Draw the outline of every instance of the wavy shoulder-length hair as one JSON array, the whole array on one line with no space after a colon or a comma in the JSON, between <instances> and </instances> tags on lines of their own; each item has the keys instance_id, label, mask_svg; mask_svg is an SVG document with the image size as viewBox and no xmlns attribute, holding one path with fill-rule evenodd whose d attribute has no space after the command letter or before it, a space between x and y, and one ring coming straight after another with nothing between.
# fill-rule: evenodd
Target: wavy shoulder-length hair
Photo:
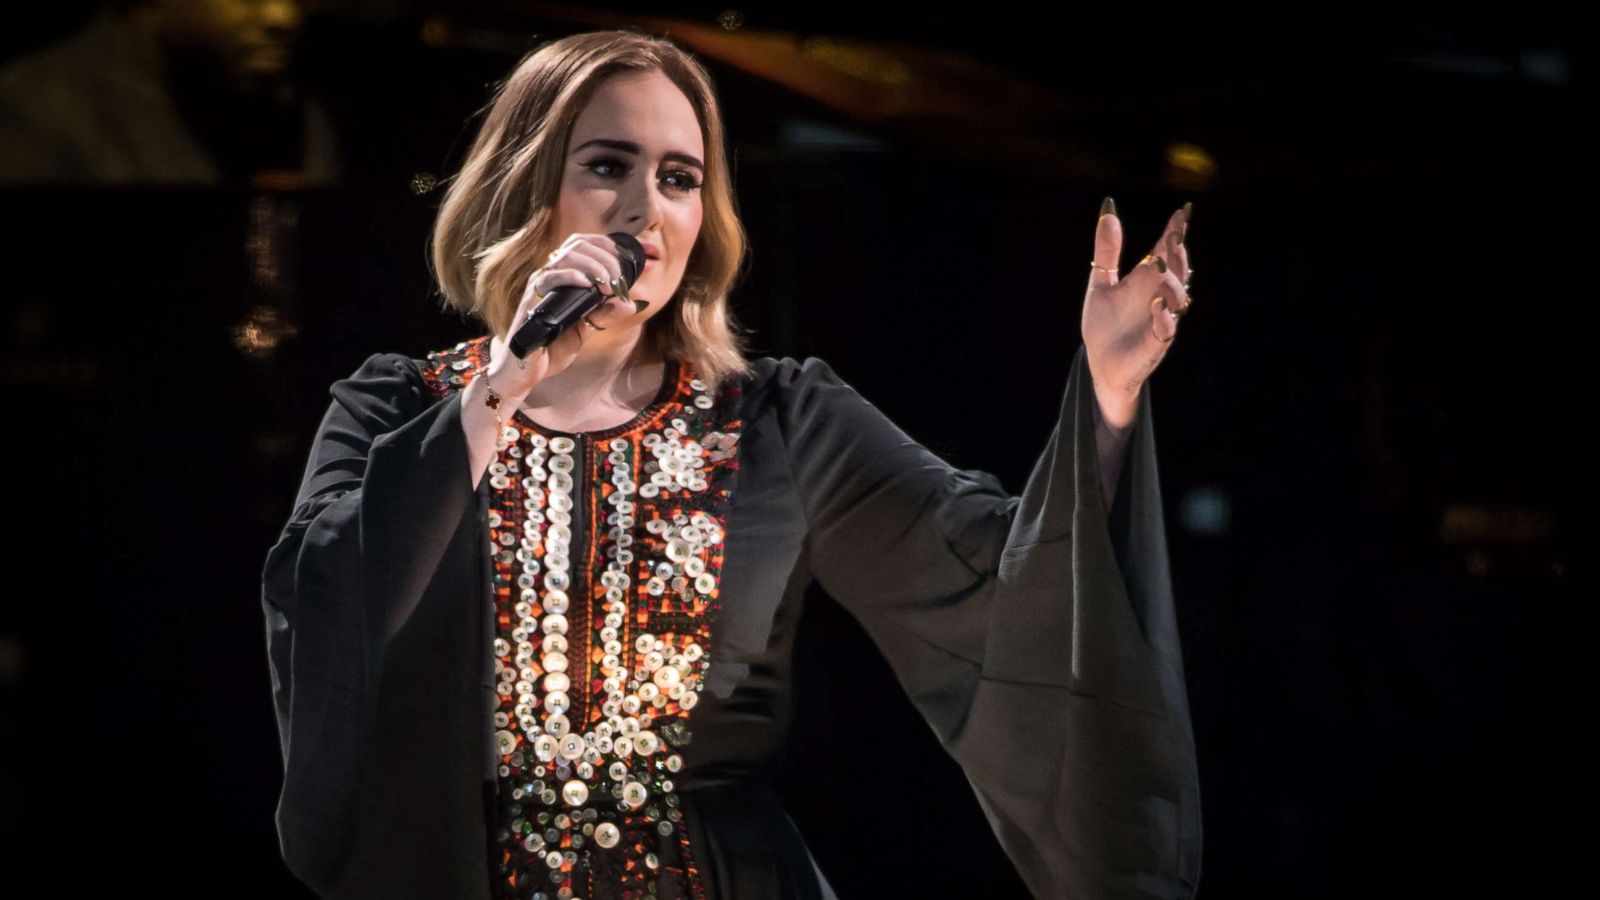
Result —
<instances>
[{"instance_id":1,"label":"wavy shoulder-length hair","mask_svg":"<svg viewBox=\"0 0 1600 900\"><path fill-rule=\"evenodd\" d=\"M601 81L617 73L660 71L676 84L696 110L706 150L702 188L703 222L678 291L646 324L639 350L655 349L662 356L689 359L712 391L726 376L749 373L744 331L729 311L728 298L747 251L747 236L738 217L724 145L724 126L709 72L690 54L668 40L630 29L573 34L544 44L529 52L497 87L482 124L457 175L449 180L431 236L430 266L443 296L443 306L481 320L494 335L506 338L528 279L567 236L551 234L572 128Z\"/></svg>"}]
</instances>

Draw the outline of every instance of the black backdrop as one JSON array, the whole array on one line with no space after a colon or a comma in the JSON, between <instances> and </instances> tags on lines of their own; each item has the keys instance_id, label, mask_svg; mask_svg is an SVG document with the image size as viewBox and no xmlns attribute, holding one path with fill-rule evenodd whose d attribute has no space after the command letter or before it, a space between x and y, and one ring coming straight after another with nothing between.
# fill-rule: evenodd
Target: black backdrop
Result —
<instances>
[{"instance_id":1,"label":"black backdrop","mask_svg":"<svg viewBox=\"0 0 1600 900\"><path fill-rule=\"evenodd\" d=\"M1194 312L1150 385L1206 813L1203 896L1412 896L1495 890L1556 897L1585 882L1595 743L1589 734L1595 626L1590 559L1594 454L1586 439L1594 145L1581 126L1595 98L1591 55L1555 14L1519 3L1512 25L1486 13L1266 21L1190 7L1032 23L998 10L994 21L746 12L747 26L899 40L962 52L1060 93L1063 115L1045 126L1063 144L1112 163L1100 177L1071 178L853 123L815 102L715 62L754 259L735 306L763 354L823 357L910 433L961 466L986 468L1018 491L1045 440L1072 357L1099 199L1113 194L1128 231L1123 264L1137 262L1174 206L1193 199ZM422 254L438 195L411 191L414 173L445 174L464 149L467 120L518 52L430 48L418 40L418 17L486 4L395 4L383 20L353 4L328 3L306 24L308 66L335 109L349 164L341 186L295 194L226 189L8 187L5 387L15 414L10 432L13 587L0 615L4 654L0 844L16 874L75 891L153 884L174 897L214 893L220 883L273 896L302 895L278 861L272 816L279 773L257 594L260 562L285 517L329 383L380 349L421 354L474 333L436 308ZM1024 896L964 783L853 620L817 591L800 642L797 739L780 787L840 896ZM269 297L251 279L247 238L264 213L279 217L291 290ZM240 352L237 328L266 302L296 324L299 334L261 357ZM1219 168L1203 186L1174 187L1161 148L1178 139L1205 147ZM489 21L549 35L563 26L501 10ZM822 126L854 138L841 147L794 137ZM8 38L12 55L51 39L43 27Z\"/></svg>"}]
</instances>

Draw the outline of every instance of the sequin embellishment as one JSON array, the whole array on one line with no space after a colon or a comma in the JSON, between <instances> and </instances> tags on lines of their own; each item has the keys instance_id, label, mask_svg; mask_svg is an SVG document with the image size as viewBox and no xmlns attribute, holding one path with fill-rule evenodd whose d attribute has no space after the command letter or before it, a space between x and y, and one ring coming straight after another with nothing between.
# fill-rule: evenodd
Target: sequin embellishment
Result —
<instances>
[{"instance_id":1,"label":"sequin embellishment","mask_svg":"<svg viewBox=\"0 0 1600 900\"><path fill-rule=\"evenodd\" d=\"M499 866L492 874L497 898L704 898L674 782L693 734L688 723L705 682L723 560L724 523L738 465L737 378L712 397L688 360L679 360L671 391L625 425L575 435L544 430L516 411L503 428L489 472L491 502L487 521L496 600L495 666L500 702L492 724L499 763ZM437 394L460 389L488 363L487 337L429 354L425 376Z\"/></svg>"}]
</instances>

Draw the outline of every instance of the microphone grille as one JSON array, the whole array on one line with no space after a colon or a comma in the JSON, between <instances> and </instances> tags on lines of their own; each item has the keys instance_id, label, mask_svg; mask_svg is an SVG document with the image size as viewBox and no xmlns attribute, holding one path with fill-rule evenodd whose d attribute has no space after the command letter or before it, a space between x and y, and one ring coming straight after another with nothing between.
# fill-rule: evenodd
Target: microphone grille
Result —
<instances>
[{"instance_id":1,"label":"microphone grille","mask_svg":"<svg viewBox=\"0 0 1600 900\"><path fill-rule=\"evenodd\" d=\"M642 272L645 259L645 253L642 245L634 236L624 232L615 232L608 235L618 246L620 263L624 279L628 286L632 286Z\"/></svg>"}]
</instances>

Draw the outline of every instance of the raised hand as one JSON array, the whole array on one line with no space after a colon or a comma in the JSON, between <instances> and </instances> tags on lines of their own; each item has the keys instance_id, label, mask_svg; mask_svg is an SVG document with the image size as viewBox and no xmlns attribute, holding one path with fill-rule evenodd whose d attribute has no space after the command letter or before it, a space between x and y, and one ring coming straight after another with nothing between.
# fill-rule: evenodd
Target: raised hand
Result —
<instances>
[{"instance_id":1,"label":"raised hand","mask_svg":"<svg viewBox=\"0 0 1600 900\"><path fill-rule=\"evenodd\" d=\"M1119 275L1123 232L1113 201L1108 197L1102 207L1095 239L1095 253L1084 304L1081 328L1089 367L1102 413L1109 424L1119 428L1131 425L1141 388L1169 351L1178 329L1178 319L1188 311L1190 266L1185 240L1192 204L1173 212L1163 233L1149 253L1124 277Z\"/></svg>"},{"instance_id":2,"label":"raised hand","mask_svg":"<svg viewBox=\"0 0 1600 900\"><path fill-rule=\"evenodd\" d=\"M614 240L605 234L574 233L529 277L513 320L512 331L523 323L549 291L562 286L593 286L608 298L574 327L567 330L548 346L534 349L523 359L518 359L508 350L508 336L493 335L490 342L490 362L487 372L492 384L512 398L515 407L537 383L568 368L575 359L589 329L602 330L613 325L625 324L628 318L641 314L648 305L646 301L633 301L628 296L619 256L622 251Z\"/></svg>"}]
</instances>

